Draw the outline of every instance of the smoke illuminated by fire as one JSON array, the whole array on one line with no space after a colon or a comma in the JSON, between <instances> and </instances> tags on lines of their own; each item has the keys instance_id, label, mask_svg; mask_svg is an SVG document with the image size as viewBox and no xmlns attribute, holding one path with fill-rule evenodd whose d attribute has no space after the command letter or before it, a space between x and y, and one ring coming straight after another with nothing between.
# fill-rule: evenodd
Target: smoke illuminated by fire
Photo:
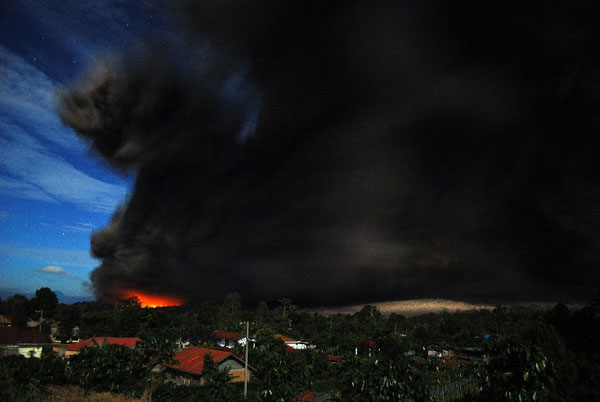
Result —
<instances>
[{"instance_id":1,"label":"smoke illuminated by fire","mask_svg":"<svg viewBox=\"0 0 600 402\"><path fill-rule=\"evenodd\" d=\"M140 301L141 307L147 307L152 308L163 307L178 306L182 305L186 302L183 298L174 296L156 295L146 293L138 291L126 291L122 293L124 298L128 298L135 297Z\"/></svg>"}]
</instances>

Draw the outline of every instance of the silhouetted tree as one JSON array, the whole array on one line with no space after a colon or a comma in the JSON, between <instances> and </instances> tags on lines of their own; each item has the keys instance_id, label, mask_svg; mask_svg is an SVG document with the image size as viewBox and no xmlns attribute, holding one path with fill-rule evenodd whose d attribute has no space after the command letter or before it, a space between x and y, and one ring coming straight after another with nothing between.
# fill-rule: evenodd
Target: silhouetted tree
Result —
<instances>
[{"instance_id":1,"label":"silhouetted tree","mask_svg":"<svg viewBox=\"0 0 600 402\"><path fill-rule=\"evenodd\" d=\"M21 328L26 328L26 323L32 310L30 301L26 296L19 294L15 294L7 299L5 302L5 307L6 311L11 317L13 325L15 325Z\"/></svg>"},{"instance_id":2,"label":"silhouetted tree","mask_svg":"<svg viewBox=\"0 0 600 402\"><path fill-rule=\"evenodd\" d=\"M35 297L31 301L33 307L37 310L43 310L44 317L48 317L49 318L54 316L56 309L58 305L58 299L56 295L49 287L43 287L35 291Z\"/></svg>"}]
</instances>

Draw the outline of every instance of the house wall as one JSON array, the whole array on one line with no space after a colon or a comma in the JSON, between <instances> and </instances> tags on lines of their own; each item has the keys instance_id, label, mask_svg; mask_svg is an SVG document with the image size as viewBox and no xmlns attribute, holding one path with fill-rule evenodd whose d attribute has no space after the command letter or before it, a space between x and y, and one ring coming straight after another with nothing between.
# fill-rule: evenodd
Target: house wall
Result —
<instances>
[{"instance_id":1,"label":"house wall","mask_svg":"<svg viewBox=\"0 0 600 402\"><path fill-rule=\"evenodd\" d=\"M245 347L246 343L246 337L244 336L245 337L241 338L237 341L240 346ZM256 342L254 339L250 338L250 344L249 346L253 348L256 348Z\"/></svg>"},{"instance_id":2,"label":"house wall","mask_svg":"<svg viewBox=\"0 0 600 402\"><path fill-rule=\"evenodd\" d=\"M220 347L234 348L236 344L236 343L243 347L246 345L246 338L245 336L237 340L233 340L221 338L217 338L216 345ZM250 344L252 348L256 347L255 341L252 338Z\"/></svg>"},{"instance_id":3,"label":"house wall","mask_svg":"<svg viewBox=\"0 0 600 402\"><path fill-rule=\"evenodd\" d=\"M234 348L235 344L235 341L222 338L219 338L216 344L220 347Z\"/></svg>"},{"instance_id":4,"label":"house wall","mask_svg":"<svg viewBox=\"0 0 600 402\"><path fill-rule=\"evenodd\" d=\"M243 382L244 380L244 367L240 369L230 370L229 374L232 376L231 382ZM248 381L250 381L252 376L251 370L249 368L248 373Z\"/></svg>"},{"instance_id":5,"label":"house wall","mask_svg":"<svg viewBox=\"0 0 600 402\"><path fill-rule=\"evenodd\" d=\"M202 376L195 375L188 373L178 371L170 368L165 368L165 376L166 380L177 385L201 385L204 383ZM231 382L244 382L244 366L238 361L232 358L229 358L219 364L219 369L224 370L222 369L229 368L229 373L232 377ZM249 368L248 373L248 380L251 380L251 372Z\"/></svg>"},{"instance_id":6,"label":"house wall","mask_svg":"<svg viewBox=\"0 0 600 402\"><path fill-rule=\"evenodd\" d=\"M167 381L171 382L177 385L202 385L203 383L202 377L188 373L178 371L167 368L165 371L165 376Z\"/></svg>"},{"instance_id":7,"label":"house wall","mask_svg":"<svg viewBox=\"0 0 600 402\"><path fill-rule=\"evenodd\" d=\"M219 370L229 369L229 373L232 377L231 382L244 382L244 365L237 360L233 358L228 358L219 364ZM248 371L248 381L251 377L250 369Z\"/></svg>"},{"instance_id":8,"label":"house wall","mask_svg":"<svg viewBox=\"0 0 600 402\"><path fill-rule=\"evenodd\" d=\"M55 352L62 357L69 357L78 354L78 352L76 351L69 350L63 347L57 346L53 346L53 351Z\"/></svg>"},{"instance_id":9,"label":"house wall","mask_svg":"<svg viewBox=\"0 0 600 402\"><path fill-rule=\"evenodd\" d=\"M19 355L19 351L18 346L14 345L3 345L1 346L0 347L0 357L10 356L14 356Z\"/></svg>"},{"instance_id":10,"label":"house wall","mask_svg":"<svg viewBox=\"0 0 600 402\"><path fill-rule=\"evenodd\" d=\"M14 356L21 355L27 358L32 357L40 358L42 354L42 346L22 345L2 345L0 348L0 357L9 356Z\"/></svg>"},{"instance_id":11,"label":"house wall","mask_svg":"<svg viewBox=\"0 0 600 402\"><path fill-rule=\"evenodd\" d=\"M19 349L19 354L22 355L27 358L32 357L41 358L42 352L42 347L40 346L19 346L18 351Z\"/></svg>"},{"instance_id":12,"label":"house wall","mask_svg":"<svg viewBox=\"0 0 600 402\"><path fill-rule=\"evenodd\" d=\"M239 361L232 358L228 358L219 364L219 369L222 370L227 369L234 370L242 368L243 370L244 366Z\"/></svg>"}]
</instances>

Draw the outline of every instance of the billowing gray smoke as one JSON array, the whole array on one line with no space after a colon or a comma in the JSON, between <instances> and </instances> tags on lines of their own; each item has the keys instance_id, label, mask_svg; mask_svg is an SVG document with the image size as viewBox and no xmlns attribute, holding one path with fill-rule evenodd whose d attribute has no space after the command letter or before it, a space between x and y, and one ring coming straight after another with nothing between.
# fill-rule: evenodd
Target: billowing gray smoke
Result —
<instances>
[{"instance_id":1,"label":"billowing gray smoke","mask_svg":"<svg viewBox=\"0 0 600 402\"><path fill-rule=\"evenodd\" d=\"M220 299L227 290L238 291L247 302L288 297L298 302L314 304L419 297L479 298L484 297L578 298L598 284L600 251L600 178L594 164L597 158L600 96L600 60L595 48L599 40L596 7L540 2L256 0L186 1L180 7L186 37L170 44L156 43L98 64L77 84L64 90L59 107L61 117L119 169L134 169L137 173L135 189L127 205L115 215L109 227L92 235L92 252L104 261L90 276L98 298L117 298L124 289L183 295L190 300Z\"/></svg>"}]
</instances>

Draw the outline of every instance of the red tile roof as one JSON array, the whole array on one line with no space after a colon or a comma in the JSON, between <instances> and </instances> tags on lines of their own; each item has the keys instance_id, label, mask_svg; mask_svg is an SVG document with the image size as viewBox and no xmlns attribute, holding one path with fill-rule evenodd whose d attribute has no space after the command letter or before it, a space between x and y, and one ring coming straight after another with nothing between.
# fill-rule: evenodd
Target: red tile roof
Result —
<instances>
[{"instance_id":1,"label":"red tile roof","mask_svg":"<svg viewBox=\"0 0 600 402\"><path fill-rule=\"evenodd\" d=\"M244 337L244 335L240 333L234 332L225 331L221 330L218 330L214 332L214 337L218 338L222 338L230 340L237 340Z\"/></svg>"},{"instance_id":2,"label":"red tile roof","mask_svg":"<svg viewBox=\"0 0 600 402\"><path fill-rule=\"evenodd\" d=\"M112 345L119 345L134 348L138 342L142 342L140 338L132 337L133 338L121 337L93 337L73 344L65 345L68 350L75 351L79 351L86 347L102 346L105 341Z\"/></svg>"},{"instance_id":3,"label":"red tile roof","mask_svg":"<svg viewBox=\"0 0 600 402\"><path fill-rule=\"evenodd\" d=\"M237 352L235 349L231 348L215 346L209 348L213 350L228 352L231 353L243 361L244 359L244 353Z\"/></svg>"},{"instance_id":4,"label":"red tile roof","mask_svg":"<svg viewBox=\"0 0 600 402\"><path fill-rule=\"evenodd\" d=\"M204 356L209 353L215 363L219 363L231 356L236 357L231 351L226 351L197 347L188 347L175 354L174 359L179 363L175 364L163 364L163 366L177 370L197 375L201 375L203 373L204 365Z\"/></svg>"},{"instance_id":5,"label":"red tile roof","mask_svg":"<svg viewBox=\"0 0 600 402\"><path fill-rule=\"evenodd\" d=\"M342 359L342 357L338 355L327 355L327 360L331 362L340 362Z\"/></svg>"},{"instance_id":6,"label":"red tile roof","mask_svg":"<svg viewBox=\"0 0 600 402\"><path fill-rule=\"evenodd\" d=\"M44 333L31 331L22 331L15 327L0 327L0 343L14 343L37 344L44 344L49 343L47 337Z\"/></svg>"},{"instance_id":7,"label":"red tile roof","mask_svg":"<svg viewBox=\"0 0 600 402\"><path fill-rule=\"evenodd\" d=\"M0 324L12 324L12 318L10 316L6 315L0 315Z\"/></svg>"},{"instance_id":8,"label":"red tile roof","mask_svg":"<svg viewBox=\"0 0 600 402\"><path fill-rule=\"evenodd\" d=\"M364 345L368 347L369 348L373 348L374 346L374 342L373 340L365 339L364 340L358 341L354 343L354 346L360 346Z\"/></svg>"},{"instance_id":9,"label":"red tile roof","mask_svg":"<svg viewBox=\"0 0 600 402\"><path fill-rule=\"evenodd\" d=\"M282 340L283 342L288 343L288 342L292 343L296 343L297 341L293 339L288 337L281 334L276 334L275 337Z\"/></svg>"},{"instance_id":10,"label":"red tile roof","mask_svg":"<svg viewBox=\"0 0 600 402\"><path fill-rule=\"evenodd\" d=\"M294 397L295 402L296 401L311 401L319 395L317 392L311 391L306 391L299 394Z\"/></svg>"}]
</instances>

